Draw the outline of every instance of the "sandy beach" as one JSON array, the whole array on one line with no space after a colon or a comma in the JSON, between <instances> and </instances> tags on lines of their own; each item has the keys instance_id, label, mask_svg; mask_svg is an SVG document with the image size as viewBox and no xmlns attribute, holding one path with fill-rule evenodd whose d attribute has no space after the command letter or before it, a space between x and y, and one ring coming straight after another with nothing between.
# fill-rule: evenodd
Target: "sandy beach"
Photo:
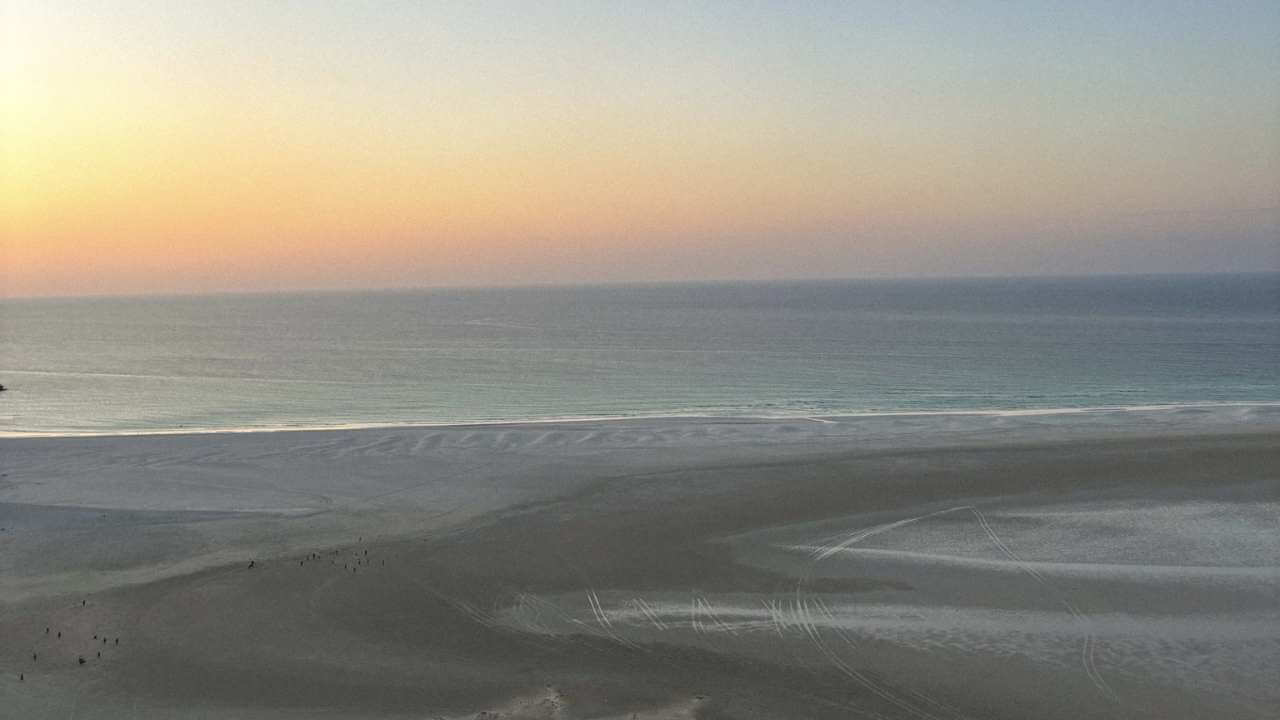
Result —
<instances>
[{"instance_id":1,"label":"sandy beach","mask_svg":"<svg viewBox=\"0 0 1280 720\"><path fill-rule=\"evenodd\" d=\"M1066 416L982 415L716 420L698 418L311 431L0 439L0 716L18 718L920 718L1270 718L1280 712L1274 673L1280 662L1280 417L1268 408L1247 411L1116 411Z\"/></svg>"},{"instance_id":2,"label":"sandy beach","mask_svg":"<svg viewBox=\"0 0 1280 720\"><path fill-rule=\"evenodd\" d=\"M1280 720L1280 14L1280 0L1213 2L158 2L154 0L11 0L3 6L0 205L0 720Z\"/></svg>"}]
</instances>

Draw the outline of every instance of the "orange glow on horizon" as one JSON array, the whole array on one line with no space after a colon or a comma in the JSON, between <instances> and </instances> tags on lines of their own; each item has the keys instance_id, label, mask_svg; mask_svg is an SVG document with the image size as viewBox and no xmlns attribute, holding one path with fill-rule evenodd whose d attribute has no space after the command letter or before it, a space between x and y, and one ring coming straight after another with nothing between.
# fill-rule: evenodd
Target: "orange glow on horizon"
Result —
<instances>
[{"instance_id":1,"label":"orange glow on horizon","mask_svg":"<svg viewBox=\"0 0 1280 720\"><path fill-rule=\"evenodd\" d=\"M5 57L3 215L5 265L0 295L272 288L334 283L367 286L747 275L946 271L942 253L984 253L997 239L1047 226L1077 231L1101 217L1136 210L1268 206L1280 169L1280 154L1265 122L1249 116L1221 128L1194 121L1172 131L1114 109L1085 142L1066 131L1092 118L1035 114L1036 95L1009 99L950 93L926 96L893 81L841 97L854 72L823 67L836 79L809 94L716 65L678 72L634 70L640 62L615 57L615 72L632 78L627 91L586 63L557 65L541 47L530 57L548 67L523 78L519 57L437 71L427 58L410 74L378 44L311 48L169 27L185 19L138 14L129 24L72 7L52 10L34 4L12 17ZM344 65L317 62L340 50ZM408 43L405 58L427 52ZM638 263L633 273L610 263Z\"/></svg>"}]
</instances>

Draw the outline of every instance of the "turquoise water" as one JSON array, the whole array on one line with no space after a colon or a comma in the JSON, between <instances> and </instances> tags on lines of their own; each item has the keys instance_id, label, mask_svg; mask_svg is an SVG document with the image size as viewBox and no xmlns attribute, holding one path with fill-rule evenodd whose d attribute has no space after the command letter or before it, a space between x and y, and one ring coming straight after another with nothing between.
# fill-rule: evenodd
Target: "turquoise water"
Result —
<instances>
[{"instance_id":1,"label":"turquoise water","mask_svg":"<svg viewBox=\"0 0 1280 720\"><path fill-rule=\"evenodd\" d=\"M350 424L442 423L520 419L654 415L823 415L904 411L947 411L1280 402L1280 273L1240 275L849 281L166 297L11 300L0 302L0 381L12 389L0 395L0 432L123 432L202 428L313 427Z\"/></svg>"}]
</instances>

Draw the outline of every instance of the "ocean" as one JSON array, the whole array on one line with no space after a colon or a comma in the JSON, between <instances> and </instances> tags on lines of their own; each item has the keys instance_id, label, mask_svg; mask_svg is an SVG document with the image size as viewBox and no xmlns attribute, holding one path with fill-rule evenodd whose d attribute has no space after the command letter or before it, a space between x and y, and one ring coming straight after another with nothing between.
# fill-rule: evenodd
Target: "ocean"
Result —
<instances>
[{"instance_id":1,"label":"ocean","mask_svg":"<svg viewBox=\"0 0 1280 720\"><path fill-rule=\"evenodd\" d=\"M876 413L1005 412L1060 409L1280 403L1280 272L1241 275L1109 276L1082 278L889 279L758 283L730 283L0 300L0 384L0 433L116 433L682 415L717 416L827 416Z\"/></svg>"}]
</instances>

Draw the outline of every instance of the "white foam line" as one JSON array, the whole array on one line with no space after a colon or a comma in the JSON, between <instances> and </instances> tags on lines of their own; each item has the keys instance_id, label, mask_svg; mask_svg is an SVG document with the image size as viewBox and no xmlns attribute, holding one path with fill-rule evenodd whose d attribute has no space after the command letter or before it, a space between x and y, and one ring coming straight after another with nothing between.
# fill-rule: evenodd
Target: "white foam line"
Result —
<instances>
[{"instance_id":1,"label":"white foam line","mask_svg":"<svg viewBox=\"0 0 1280 720\"><path fill-rule=\"evenodd\" d=\"M173 435L229 434L430 428L439 429L456 429L567 423L610 423L651 420L700 420L713 422L752 421L781 422L807 420L837 424L844 419L952 416L967 417L1014 417L1169 411L1188 409L1242 409L1280 407L1280 401L1255 401L1251 402L1203 402L1118 406L1063 407L1051 408L1009 408L938 410L887 410L836 412L820 416L802 413L757 414L734 412L720 414L706 412L688 413L670 412L581 416L535 416L516 418L440 421L364 422L296 425L214 426L111 430L96 429L86 430L24 431L0 430L0 438L95 437Z\"/></svg>"}]
</instances>

